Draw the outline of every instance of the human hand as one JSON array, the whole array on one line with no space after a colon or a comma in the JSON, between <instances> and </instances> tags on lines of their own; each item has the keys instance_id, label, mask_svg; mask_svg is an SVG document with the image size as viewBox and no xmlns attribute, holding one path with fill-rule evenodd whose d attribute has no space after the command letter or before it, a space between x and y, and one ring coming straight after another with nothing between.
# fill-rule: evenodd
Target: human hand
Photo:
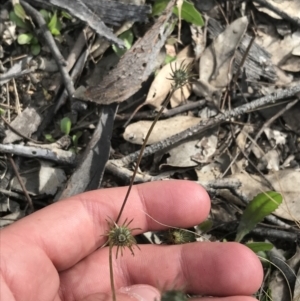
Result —
<instances>
[{"instance_id":1,"label":"human hand","mask_svg":"<svg viewBox=\"0 0 300 301\"><path fill-rule=\"evenodd\" d=\"M111 292L108 259L108 248L98 249L108 239L103 235L108 231L107 218L116 219L127 188L123 187L87 192L56 203L26 217L1 231L0 294L0 299L4 301L27 301L91 300L111 301ZM128 301L135 297L141 301L149 301L160 300L159 289L174 289L179 288L194 294L212 296L217 298L201 298L201 300L216 300L237 301L255 300L249 296L259 288L262 280L262 270L261 265L255 254L243 245L236 243L225 243L197 242L176 246L140 245L141 250L135 249L135 257L125 248L123 257L119 255L113 266L118 301ZM142 228L133 232L137 234L150 230L161 230L165 228L143 213L145 212L159 222L175 227L189 227L200 223L206 218L210 208L209 198L204 189L195 183L187 181L162 181L143 184L134 186L121 219L121 223L126 219L134 219L130 228Z\"/></svg>"}]
</instances>

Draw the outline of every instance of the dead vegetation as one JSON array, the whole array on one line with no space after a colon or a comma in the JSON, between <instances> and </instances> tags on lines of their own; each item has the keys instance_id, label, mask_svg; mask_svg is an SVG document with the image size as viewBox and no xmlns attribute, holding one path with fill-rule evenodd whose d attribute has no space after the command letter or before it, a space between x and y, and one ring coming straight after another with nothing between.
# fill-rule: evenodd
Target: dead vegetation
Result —
<instances>
[{"instance_id":1,"label":"dead vegetation","mask_svg":"<svg viewBox=\"0 0 300 301\"><path fill-rule=\"evenodd\" d=\"M0 61L1 104L0 144L1 162L1 227L5 226L27 214L60 199L82 192L94 189L128 184L141 147L158 110L163 111L147 142L140 167L134 182L142 182L173 178L193 180L204 186L210 193L213 204L210 217L211 225L206 231L210 240L232 239L231 233L235 233L240 214L245 207L258 193L272 190L282 193L284 202L271 217L252 231L252 237L272 242L281 253L297 256L299 208L299 106L300 36L299 31L300 1L192 1L204 18L205 24L201 26L185 21L181 15L173 15L173 0L166 11L158 16L150 14L154 2L133 1L128 4L111 1L76 1L77 6L69 1L22 0L21 4L26 14L23 21L28 23L41 48L39 54L33 55L30 51L34 48L31 40L25 45L18 45L18 35L27 31L10 20L13 7L10 1L2 5L0 31L1 36ZM171 95L168 106L164 103L172 89L174 80L169 76L183 64L192 66L192 77ZM54 15L54 9L69 13L70 19L60 15L59 35L51 34L39 10L43 8ZM297 275L299 260L289 265ZM297 292L298 282L292 277L290 284ZM272 274L269 287L275 291L271 284L280 276ZM282 282L282 291L286 284Z\"/></svg>"}]
</instances>

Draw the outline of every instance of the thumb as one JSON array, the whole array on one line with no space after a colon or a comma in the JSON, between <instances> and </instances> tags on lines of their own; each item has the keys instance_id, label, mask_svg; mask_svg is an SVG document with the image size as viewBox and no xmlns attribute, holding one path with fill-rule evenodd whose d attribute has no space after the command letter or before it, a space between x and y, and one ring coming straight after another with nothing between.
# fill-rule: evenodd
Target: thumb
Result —
<instances>
[{"instance_id":1,"label":"thumb","mask_svg":"<svg viewBox=\"0 0 300 301\"><path fill-rule=\"evenodd\" d=\"M139 284L138 285L134 285L120 288L116 293L116 297L117 301L133 301L133 297L136 301L159 301L161 296L160 292L154 287L149 285ZM85 298L81 300L84 301L112 301L112 297L111 294L100 293L96 293Z\"/></svg>"}]
</instances>

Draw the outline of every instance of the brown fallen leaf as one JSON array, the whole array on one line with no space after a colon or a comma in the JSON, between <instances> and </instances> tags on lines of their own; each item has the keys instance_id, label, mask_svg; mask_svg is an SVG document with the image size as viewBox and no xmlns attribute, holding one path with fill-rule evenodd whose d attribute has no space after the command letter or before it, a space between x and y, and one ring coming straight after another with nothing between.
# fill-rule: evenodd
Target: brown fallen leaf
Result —
<instances>
[{"instance_id":1,"label":"brown fallen leaf","mask_svg":"<svg viewBox=\"0 0 300 301\"><path fill-rule=\"evenodd\" d=\"M192 126L200 122L201 118L188 116L176 116L165 120L161 120L157 122L148 140L147 144L152 144L158 142L187 129ZM142 144L153 121L138 121L140 122L133 123L126 127L125 131L123 135L124 139L132 143L138 144Z\"/></svg>"},{"instance_id":2,"label":"brown fallen leaf","mask_svg":"<svg viewBox=\"0 0 300 301\"><path fill-rule=\"evenodd\" d=\"M196 89L194 91L197 95L206 97L208 94L212 100L214 94L218 94L217 92L227 86L231 79L232 75L232 63L236 49L239 45L248 25L247 17L243 17L236 20L226 27L226 29L222 33L218 35L209 47L207 47L200 58L199 65L199 78L198 83L195 84ZM218 107L217 103L214 104ZM205 87L204 92L203 87Z\"/></svg>"},{"instance_id":3,"label":"brown fallen leaf","mask_svg":"<svg viewBox=\"0 0 300 301\"><path fill-rule=\"evenodd\" d=\"M106 105L117 102L119 103L127 99L134 94L140 89L141 85L149 76L153 72L157 55L164 44L171 31L171 26L167 26L167 23L171 16L175 0L172 0L168 5L165 11L158 19L149 31L145 34L143 38L139 39L133 46L120 60L116 68L111 71L102 81L98 86L89 87L84 91L80 90L75 92L74 97Z\"/></svg>"}]
</instances>

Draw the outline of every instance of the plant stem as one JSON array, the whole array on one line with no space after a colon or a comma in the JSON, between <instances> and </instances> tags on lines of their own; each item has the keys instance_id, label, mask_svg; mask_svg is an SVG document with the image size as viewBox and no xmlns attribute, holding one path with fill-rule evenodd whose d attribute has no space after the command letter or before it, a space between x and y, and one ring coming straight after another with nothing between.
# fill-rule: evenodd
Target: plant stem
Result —
<instances>
[{"instance_id":1,"label":"plant stem","mask_svg":"<svg viewBox=\"0 0 300 301\"><path fill-rule=\"evenodd\" d=\"M116 220L116 223L118 223L123 212L124 208L126 204L132 188L134 181L136 175L140 164L142 159L143 153L144 151L149 138L155 125L162 114L164 110L168 104L173 94L177 88L175 87L174 86L164 104L161 108L157 114L148 131L141 148L133 174L131 178L129 186L125 197L123 203Z\"/></svg>"},{"instance_id":2,"label":"plant stem","mask_svg":"<svg viewBox=\"0 0 300 301\"><path fill-rule=\"evenodd\" d=\"M112 299L113 301L117 301L116 298L116 294L114 282L113 266L112 253L113 246L110 242L109 247L109 263L110 275L110 279L112 294Z\"/></svg>"}]
</instances>

